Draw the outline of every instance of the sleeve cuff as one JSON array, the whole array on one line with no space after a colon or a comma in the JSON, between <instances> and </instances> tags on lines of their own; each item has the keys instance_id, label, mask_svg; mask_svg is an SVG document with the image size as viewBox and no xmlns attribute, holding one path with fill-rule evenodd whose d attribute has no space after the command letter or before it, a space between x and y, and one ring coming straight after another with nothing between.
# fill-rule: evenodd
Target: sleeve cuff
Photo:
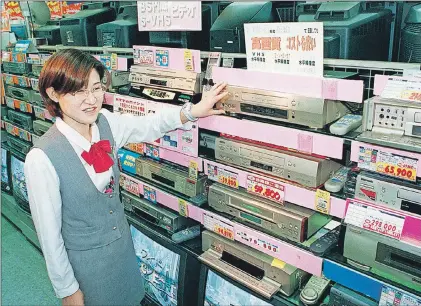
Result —
<instances>
[{"instance_id":1,"label":"sleeve cuff","mask_svg":"<svg viewBox=\"0 0 421 306\"><path fill-rule=\"evenodd\" d=\"M79 284L76 279L66 288L58 289L54 288L57 298L59 298L61 299L69 296L75 293L79 288Z\"/></svg>"},{"instance_id":2,"label":"sleeve cuff","mask_svg":"<svg viewBox=\"0 0 421 306\"><path fill-rule=\"evenodd\" d=\"M184 124L182 124L181 119L181 112L182 106L178 107L177 116L178 114L177 123L177 127L178 129L187 130L191 130L193 127L194 122L188 121Z\"/></svg>"}]
</instances>

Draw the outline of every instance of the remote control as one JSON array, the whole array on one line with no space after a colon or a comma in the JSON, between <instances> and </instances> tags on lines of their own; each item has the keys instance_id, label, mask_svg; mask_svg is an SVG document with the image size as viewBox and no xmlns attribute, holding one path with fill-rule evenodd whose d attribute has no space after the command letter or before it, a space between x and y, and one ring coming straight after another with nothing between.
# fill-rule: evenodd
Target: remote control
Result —
<instances>
[{"instance_id":1,"label":"remote control","mask_svg":"<svg viewBox=\"0 0 421 306\"><path fill-rule=\"evenodd\" d=\"M347 180L349 170L351 169L348 167L342 167L335 173L333 177L326 181L324 185L327 191L332 192L339 192L344 186Z\"/></svg>"},{"instance_id":2,"label":"remote control","mask_svg":"<svg viewBox=\"0 0 421 306\"><path fill-rule=\"evenodd\" d=\"M335 135L346 135L348 132L353 130L359 127L362 123L362 115L347 114L334 123L330 126L330 132Z\"/></svg>"},{"instance_id":3,"label":"remote control","mask_svg":"<svg viewBox=\"0 0 421 306\"><path fill-rule=\"evenodd\" d=\"M174 242L179 243L192 239L200 235L201 233L201 226L199 225L195 225L197 226L190 227L180 231L173 234L171 238Z\"/></svg>"},{"instance_id":4,"label":"remote control","mask_svg":"<svg viewBox=\"0 0 421 306\"><path fill-rule=\"evenodd\" d=\"M328 253L330 250L337 246L339 240L341 228L341 226L337 226L337 227L333 229L315 241L310 245L310 251L314 253L316 255L321 257Z\"/></svg>"},{"instance_id":5,"label":"remote control","mask_svg":"<svg viewBox=\"0 0 421 306\"><path fill-rule=\"evenodd\" d=\"M306 285L301 292L300 296L300 300L306 305L315 305L319 303L320 298L321 298L328 287L330 280L320 277L315 276L313 275L307 283Z\"/></svg>"}]
</instances>

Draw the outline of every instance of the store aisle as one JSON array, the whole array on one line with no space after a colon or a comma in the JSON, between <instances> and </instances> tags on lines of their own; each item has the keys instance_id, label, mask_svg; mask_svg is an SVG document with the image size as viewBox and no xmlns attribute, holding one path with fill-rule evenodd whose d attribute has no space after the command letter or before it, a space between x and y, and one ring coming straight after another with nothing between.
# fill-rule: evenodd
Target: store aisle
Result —
<instances>
[{"instance_id":1,"label":"store aisle","mask_svg":"<svg viewBox=\"0 0 421 306\"><path fill-rule=\"evenodd\" d=\"M1 219L1 254L1 279L2 298L1 304L6 306L11 305L61 305L60 301L56 298L47 274L44 260L40 252L29 242L24 237L9 221L2 216Z\"/></svg>"}]
</instances>

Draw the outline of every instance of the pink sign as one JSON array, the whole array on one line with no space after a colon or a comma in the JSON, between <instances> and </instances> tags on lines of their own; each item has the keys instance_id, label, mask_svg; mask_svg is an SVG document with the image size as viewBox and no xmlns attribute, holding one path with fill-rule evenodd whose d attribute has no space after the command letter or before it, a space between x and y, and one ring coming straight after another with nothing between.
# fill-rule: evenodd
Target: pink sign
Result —
<instances>
[{"instance_id":1,"label":"pink sign","mask_svg":"<svg viewBox=\"0 0 421 306\"><path fill-rule=\"evenodd\" d=\"M201 1L138 1L138 25L139 31L180 31L184 30L193 31L202 31L202 24Z\"/></svg>"},{"instance_id":2,"label":"pink sign","mask_svg":"<svg viewBox=\"0 0 421 306\"><path fill-rule=\"evenodd\" d=\"M201 72L200 54L200 50L196 50L173 48L167 48L148 46L143 46L135 45L133 48L134 64L153 67L185 71L193 71L197 73ZM165 54L165 66L163 63L163 54Z\"/></svg>"}]
</instances>

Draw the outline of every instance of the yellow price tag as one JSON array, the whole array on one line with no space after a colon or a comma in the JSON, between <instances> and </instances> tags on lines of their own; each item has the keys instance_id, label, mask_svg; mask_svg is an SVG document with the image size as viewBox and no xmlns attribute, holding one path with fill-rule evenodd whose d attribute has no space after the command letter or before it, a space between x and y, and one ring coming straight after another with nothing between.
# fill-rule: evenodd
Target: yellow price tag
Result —
<instances>
[{"instance_id":1,"label":"yellow price tag","mask_svg":"<svg viewBox=\"0 0 421 306\"><path fill-rule=\"evenodd\" d=\"M285 269L284 268L286 264L285 262L276 258L274 258L271 264L271 266L281 269Z\"/></svg>"},{"instance_id":2,"label":"yellow price tag","mask_svg":"<svg viewBox=\"0 0 421 306\"><path fill-rule=\"evenodd\" d=\"M229 239L234 241L234 232L230 228L219 226L221 225L215 225L214 230L214 232Z\"/></svg>"},{"instance_id":3,"label":"yellow price tag","mask_svg":"<svg viewBox=\"0 0 421 306\"><path fill-rule=\"evenodd\" d=\"M330 210L330 194L329 192L318 189L317 188L315 195L315 210L322 213L327 214L329 214Z\"/></svg>"},{"instance_id":4,"label":"yellow price tag","mask_svg":"<svg viewBox=\"0 0 421 306\"><path fill-rule=\"evenodd\" d=\"M194 66L193 57L191 50L184 50L184 60L185 70L189 71L193 71L194 70Z\"/></svg>"},{"instance_id":5,"label":"yellow price tag","mask_svg":"<svg viewBox=\"0 0 421 306\"><path fill-rule=\"evenodd\" d=\"M413 101L417 101L421 102L421 91L410 90L406 90L401 93L401 99L409 100Z\"/></svg>"},{"instance_id":6,"label":"yellow price tag","mask_svg":"<svg viewBox=\"0 0 421 306\"><path fill-rule=\"evenodd\" d=\"M117 70L118 66L118 57L116 53L111 53L110 62L111 70Z\"/></svg>"},{"instance_id":7,"label":"yellow price tag","mask_svg":"<svg viewBox=\"0 0 421 306\"><path fill-rule=\"evenodd\" d=\"M238 175L238 174L231 172L226 171L221 169L218 169L218 182L222 184L226 185L230 187L238 189L239 188Z\"/></svg>"},{"instance_id":8,"label":"yellow price tag","mask_svg":"<svg viewBox=\"0 0 421 306\"><path fill-rule=\"evenodd\" d=\"M378 162L376 166L377 166L377 172L385 174L399 178L414 181L416 180L417 168L410 165L408 165L404 162L400 163L397 165L392 164L384 162Z\"/></svg>"},{"instance_id":9,"label":"yellow price tag","mask_svg":"<svg viewBox=\"0 0 421 306\"><path fill-rule=\"evenodd\" d=\"M179 213L181 216L188 217L188 204L182 199L178 199L179 211Z\"/></svg>"},{"instance_id":10,"label":"yellow price tag","mask_svg":"<svg viewBox=\"0 0 421 306\"><path fill-rule=\"evenodd\" d=\"M197 161L190 161L189 168L189 178L196 181L198 176L198 165Z\"/></svg>"}]
</instances>

